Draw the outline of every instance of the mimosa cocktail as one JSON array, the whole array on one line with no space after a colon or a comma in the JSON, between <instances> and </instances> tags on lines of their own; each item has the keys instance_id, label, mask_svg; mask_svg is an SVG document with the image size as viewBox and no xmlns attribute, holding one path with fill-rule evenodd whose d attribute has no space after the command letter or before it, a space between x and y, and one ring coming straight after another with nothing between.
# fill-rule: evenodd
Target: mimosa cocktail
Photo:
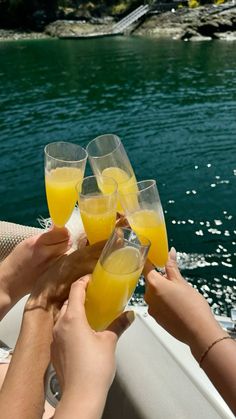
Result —
<instances>
[{"instance_id":1,"label":"mimosa cocktail","mask_svg":"<svg viewBox=\"0 0 236 419\"><path fill-rule=\"evenodd\" d=\"M168 257L168 245L166 228L164 219L156 211L152 210L144 209L133 213L128 216L128 221L131 227L135 232L138 236L142 235L146 237L150 240L151 244L149 251L148 257L156 267L164 267L167 261Z\"/></svg>"},{"instance_id":2,"label":"mimosa cocktail","mask_svg":"<svg viewBox=\"0 0 236 419\"><path fill-rule=\"evenodd\" d=\"M92 279L88 286L85 305L87 318L91 327L95 330L103 330L122 312L135 289L137 283L145 262L150 243L147 239L143 238L143 245L139 240L133 231L128 229L118 228L114 232L110 239L107 243L98 262L92 275Z\"/></svg>"},{"instance_id":3,"label":"mimosa cocktail","mask_svg":"<svg viewBox=\"0 0 236 419\"><path fill-rule=\"evenodd\" d=\"M128 157L119 137L112 134L107 134L98 137L91 141L86 148L88 153L90 163L93 171L97 178L104 176L112 177L118 183L118 193L120 194L124 187L134 193L136 189L136 180L135 175ZM118 198L118 205L117 209L120 214L124 212Z\"/></svg>"},{"instance_id":4,"label":"mimosa cocktail","mask_svg":"<svg viewBox=\"0 0 236 419\"><path fill-rule=\"evenodd\" d=\"M124 190L129 191L129 193L133 193L137 192L136 179L134 174L130 177L127 172L124 171L124 170L117 167L109 167L105 169L104 169L102 173L102 176L108 176L112 178L117 182L118 187L118 191L120 194ZM117 206L117 210L119 213L123 213L123 209L119 199L118 200Z\"/></svg>"},{"instance_id":5,"label":"mimosa cocktail","mask_svg":"<svg viewBox=\"0 0 236 419\"><path fill-rule=\"evenodd\" d=\"M76 188L76 184L81 184L83 176L82 170L77 168L63 167L59 167L49 172L50 173L45 172L45 182L47 199L50 215L55 225L60 226L64 226L70 217L75 205L77 198Z\"/></svg>"},{"instance_id":6,"label":"mimosa cocktail","mask_svg":"<svg viewBox=\"0 0 236 419\"><path fill-rule=\"evenodd\" d=\"M134 194L127 193L124 190L121 196L121 201L127 218L131 227L139 237L140 234L146 237L150 240L151 244L148 257L156 267L163 268L167 262L168 256L168 244L167 235L164 216L160 199L155 180L147 180L136 183L138 191Z\"/></svg>"},{"instance_id":7,"label":"mimosa cocktail","mask_svg":"<svg viewBox=\"0 0 236 419\"><path fill-rule=\"evenodd\" d=\"M78 196L78 202L81 216L85 231L87 235L90 244L92 244L109 238L115 226L117 205L117 185L113 178L101 177L99 183L95 176L90 176L83 179L82 185L79 185Z\"/></svg>"},{"instance_id":8,"label":"mimosa cocktail","mask_svg":"<svg viewBox=\"0 0 236 419\"><path fill-rule=\"evenodd\" d=\"M77 199L76 186L81 185L84 173L87 157L86 151L78 145L64 142L49 143L45 148L45 183L46 193L49 211L53 222L56 226L61 227L68 221L75 206Z\"/></svg>"}]
</instances>

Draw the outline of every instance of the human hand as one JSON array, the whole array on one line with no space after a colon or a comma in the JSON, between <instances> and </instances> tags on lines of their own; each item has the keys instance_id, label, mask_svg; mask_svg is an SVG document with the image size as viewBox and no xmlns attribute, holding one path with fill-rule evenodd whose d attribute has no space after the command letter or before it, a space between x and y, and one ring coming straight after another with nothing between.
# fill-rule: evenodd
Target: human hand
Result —
<instances>
[{"instance_id":1,"label":"human hand","mask_svg":"<svg viewBox=\"0 0 236 419\"><path fill-rule=\"evenodd\" d=\"M75 251L69 254L66 254L57 259L38 279L32 292L26 308L31 308L40 305L45 308L47 308L52 305L54 306L54 315L56 315L62 304L68 297L71 285L77 278L93 272L95 266L100 255L105 242L101 242L90 246L86 246Z\"/></svg>"},{"instance_id":2,"label":"human hand","mask_svg":"<svg viewBox=\"0 0 236 419\"><path fill-rule=\"evenodd\" d=\"M146 263L144 271L146 282L145 300L149 306L148 311L151 316L166 330L173 336L179 340L189 345L193 354L198 361L204 350L216 339L225 334L225 333L215 319L207 302L204 297L185 280L181 275L176 262L176 250L172 248L165 268L167 273L164 276L157 272L149 262Z\"/></svg>"},{"instance_id":3,"label":"human hand","mask_svg":"<svg viewBox=\"0 0 236 419\"><path fill-rule=\"evenodd\" d=\"M116 223L116 227L118 227L131 228L127 219L125 215L118 214L117 216Z\"/></svg>"},{"instance_id":4,"label":"human hand","mask_svg":"<svg viewBox=\"0 0 236 419\"><path fill-rule=\"evenodd\" d=\"M66 395L73 398L73 394L77 398L91 398L94 403L97 398L101 398L103 403L114 377L115 371L115 350L118 339L123 332L127 329L134 318L134 312L126 312L122 314L103 332L95 332L89 325L87 320L84 306L86 293L86 288L89 281L89 274L72 284L68 302L63 305L53 331L53 341L51 349L52 359L62 390L63 396Z\"/></svg>"},{"instance_id":5,"label":"human hand","mask_svg":"<svg viewBox=\"0 0 236 419\"><path fill-rule=\"evenodd\" d=\"M70 246L68 229L64 228L60 228L54 227L50 230L28 238L19 243L1 264L0 273L0 286L15 302L27 294L30 293L37 279L42 273L48 269L49 265L68 250Z\"/></svg>"}]
</instances>

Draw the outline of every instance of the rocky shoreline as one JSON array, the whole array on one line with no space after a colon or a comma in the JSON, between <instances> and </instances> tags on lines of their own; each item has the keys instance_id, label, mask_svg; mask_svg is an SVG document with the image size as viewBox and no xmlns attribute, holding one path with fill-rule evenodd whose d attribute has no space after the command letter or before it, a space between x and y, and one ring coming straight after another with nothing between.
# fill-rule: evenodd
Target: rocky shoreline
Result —
<instances>
[{"instance_id":1,"label":"rocky shoreline","mask_svg":"<svg viewBox=\"0 0 236 419\"><path fill-rule=\"evenodd\" d=\"M12 30L0 29L0 41L8 41L23 40L27 40L42 39L49 38L51 37L44 32L35 32L20 30L10 29Z\"/></svg>"},{"instance_id":2,"label":"rocky shoreline","mask_svg":"<svg viewBox=\"0 0 236 419\"><path fill-rule=\"evenodd\" d=\"M231 41L236 41L236 5L235 0L225 3L220 6L199 7L194 9L184 8L170 10L172 11L153 13L149 14L140 22L136 26L132 26L127 34L132 34L140 36L147 36L157 38L166 38L178 40L205 41L215 39L219 39ZM54 38L67 37L87 36L89 34L95 34L103 32L108 33L112 31L112 27L115 22L113 18L108 16L102 19L91 19L87 21L79 20L58 20L46 26L43 32L28 32L13 30L0 30L0 40L39 39L54 37Z\"/></svg>"},{"instance_id":3,"label":"rocky shoreline","mask_svg":"<svg viewBox=\"0 0 236 419\"><path fill-rule=\"evenodd\" d=\"M183 8L176 11L169 11L165 13L152 16L145 21L136 31L136 35L148 35L157 38L164 37L168 37L173 39L182 40L200 41L216 39L229 40L236 40L236 3L234 4L231 2L221 6L197 7L199 8L191 9Z\"/></svg>"}]
</instances>

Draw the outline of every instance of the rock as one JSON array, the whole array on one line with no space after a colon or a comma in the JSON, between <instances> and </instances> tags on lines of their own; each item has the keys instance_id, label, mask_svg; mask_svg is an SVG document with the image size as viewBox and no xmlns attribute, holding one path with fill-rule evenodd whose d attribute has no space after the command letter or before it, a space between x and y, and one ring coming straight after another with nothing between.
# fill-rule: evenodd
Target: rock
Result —
<instances>
[{"instance_id":1,"label":"rock","mask_svg":"<svg viewBox=\"0 0 236 419\"><path fill-rule=\"evenodd\" d=\"M194 42L205 41L211 41L212 39L212 38L208 36L209 37L205 36L198 35L191 37L191 39L190 40Z\"/></svg>"},{"instance_id":2,"label":"rock","mask_svg":"<svg viewBox=\"0 0 236 419\"><path fill-rule=\"evenodd\" d=\"M199 37L199 35L197 31L193 28L189 27L191 28L187 28L187 29L181 37L182 40L188 40L193 38L194 37Z\"/></svg>"},{"instance_id":3,"label":"rock","mask_svg":"<svg viewBox=\"0 0 236 419\"><path fill-rule=\"evenodd\" d=\"M107 16L99 18L97 17L92 17L91 16L90 23L94 24L103 25L110 25L114 23L114 18L111 16Z\"/></svg>"},{"instance_id":4,"label":"rock","mask_svg":"<svg viewBox=\"0 0 236 419\"><path fill-rule=\"evenodd\" d=\"M218 33L216 34L216 38L220 40L231 41L236 41L236 33L235 31L233 32L226 32Z\"/></svg>"},{"instance_id":5,"label":"rock","mask_svg":"<svg viewBox=\"0 0 236 419\"><path fill-rule=\"evenodd\" d=\"M74 21L62 20L58 20L48 25L45 29L45 33L53 37L67 37L83 35L94 33L101 32L104 30L106 32L110 29L108 24L104 25L98 24L100 25L96 25L83 21ZM112 25L110 25L111 29Z\"/></svg>"},{"instance_id":6,"label":"rock","mask_svg":"<svg viewBox=\"0 0 236 419\"><path fill-rule=\"evenodd\" d=\"M174 39L193 40L206 40L219 38L222 39L219 34L224 32L231 33L231 35L226 36L224 39L232 38L232 33L236 30L236 4L235 6L230 3L225 3L221 6L213 6L203 7L203 6L193 9L184 8L178 9L174 13L168 12L156 14L146 18L144 22L139 27L135 32L135 34L146 35L157 37L170 37Z\"/></svg>"},{"instance_id":7,"label":"rock","mask_svg":"<svg viewBox=\"0 0 236 419\"><path fill-rule=\"evenodd\" d=\"M44 39L49 37L44 33L34 32L29 32L17 30L6 30L0 29L0 41L3 40L18 40L22 39L26 40L39 39Z\"/></svg>"}]
</instances>

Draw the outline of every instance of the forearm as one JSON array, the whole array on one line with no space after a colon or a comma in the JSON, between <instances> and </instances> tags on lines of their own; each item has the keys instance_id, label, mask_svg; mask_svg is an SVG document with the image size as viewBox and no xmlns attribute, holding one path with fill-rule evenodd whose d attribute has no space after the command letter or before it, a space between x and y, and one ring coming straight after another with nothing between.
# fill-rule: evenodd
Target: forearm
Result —
<instances>
[{"instance_id":1,"label":"forearm","mask_svg":"<svg viewBox=\"0 0 236 419\"><path fill-rule=\"evenodd\" d=\"M42 416L44 400L44 375L50 359L50 346L52 339L53 316L51 310L47 311L39 307L35 307L24 313L22 325L19 337L13 355L12 360L5 379L0 395L0 409L2 417L6 417L9 419L26 419L37 419Z\"/></svg>"},{"instance_id":2,"label":"forearm","mask_svg":"<svg viewBox=\"0 0 236 419\"><path fill-rule=\"evenodd\" d=\"M232 339L230 339L228 334L220 325L213 316L206 316L206 320L199 325L192 335L192 338L189 344L193 355L201 367L234 413L236 413L236 342Z\"/></svg>"},{"instance_id":3,"label":"forearm","mask_svg":"<svg viewBox=\"0 0 236 419\"><path fill-rule=\"evenodd\" d=\"M230 339L228 334L217 321L210 311L203 310L198 312L198 316L194 317L187 328L188 332L187 337L184 341L188 344L194 357L229 406L236 415L236 342L232 339Z\"/></svg>"},{"instance_id":4,"label":"forearm","mask_svg":"<svg viewBox=\"0 0 236 419\"><path fill-rule=\"evenodd\" d=\"M75 393L69 391L65 391L59 404L55 412L54 419L101 419L106 400L107 395L107 391L99 391L98 389L95 391L90 393L86 391L83 395L81 392Z\"/></svg>"},{"instance_id":5,"label":"forearm","mask_svg":"<svg viewBox=\"0 0 236 419\"><path fill-rule=\"evenodd\" d=\"M219 392L233 412L236 416L236 342L232 339L224 339L215 344L209 351L206 356L203 360L201 365L203 369L213 384Z\"/></svg>"}]
</instances>

